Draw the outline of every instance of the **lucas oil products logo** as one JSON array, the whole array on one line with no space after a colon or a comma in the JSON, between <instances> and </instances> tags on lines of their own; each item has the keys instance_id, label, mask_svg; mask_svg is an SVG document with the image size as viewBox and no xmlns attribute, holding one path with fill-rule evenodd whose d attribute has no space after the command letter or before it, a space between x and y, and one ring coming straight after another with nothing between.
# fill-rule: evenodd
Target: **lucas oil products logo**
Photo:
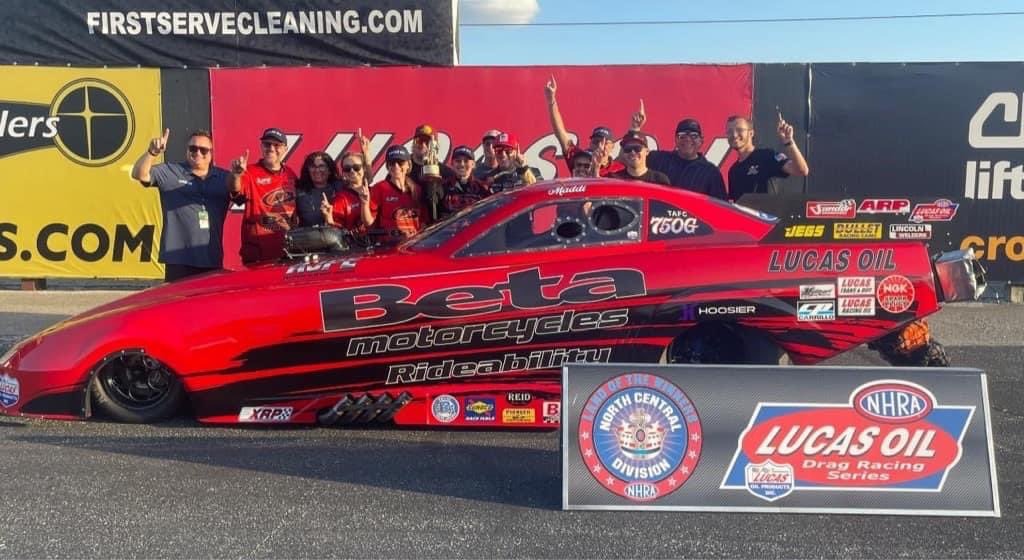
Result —
<instances>
[{"instance_id":1,"label":"lucas oil products logo","mask_svg":"<svg viewBox=\"0 0 1024 560\"><path fill-rule=\"evenodd\" d=\"M124 155L131 143L135 132L135 116L125 94L108 82L93 78L81 78L68 83L58 91L49 105L23 102L0 102L0 158L32 150L54 147L68 159L80 165L94 167L108 165Z\"/></svg>"},{"instance_id":2,"label":"lucas oil products logo","mask_svg":"<svg viewBox=\"0 0 1024 560\"><path fill-rule=\"evenodd\" d=\"M926 387L901 380L877 380L855 387L846 403L786 403L762 402L757 405L746 428L739 437L738 445L720 488L745 490L761 499L772 500L803 490L915 491L940 492L948 474L957 464L962 454L961 442L974 412L973 406L941 406ZM752 477L749 468L770 465L766 477ZM763 482L780 483L774 494L768 494L759 486Z\"/></svg>"},{"instance_id":3,"label":"lucas oil products logo","mask_svg":"<svg viewBox=\"0 0 1024 560\"><path fill-rule=\"evenodd\" d=\"M688 397L680 388L663 378L648 373L628 373L613 378L600 385L588 399L581 414L577 439L580 452L590 474L601 487L628 500L641 502L657 500L680 488L689 478L697 467L703 443L701 423L696 409Z\"/></svg>"}]
</instances>

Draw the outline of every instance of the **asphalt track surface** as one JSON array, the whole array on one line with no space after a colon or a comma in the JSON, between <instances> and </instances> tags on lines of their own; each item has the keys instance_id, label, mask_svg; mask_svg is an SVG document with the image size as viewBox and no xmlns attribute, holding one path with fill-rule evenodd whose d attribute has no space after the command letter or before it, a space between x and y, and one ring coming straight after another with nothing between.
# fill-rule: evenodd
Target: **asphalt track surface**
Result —
<instances>
[{"instance_id":1,"label":"asphalt track surface","mask_svg":"<svg viewBox=\"0 0 1024 560\"><path fill-rule=\"evenodd\" d=\"M0 558L64 558L151 557L182 558L351 557L495 558L510 557L602 558L611 557L704 558L1024 558L1024 429L1024 307L1015 304L950 305L930 321L955 364L988 371L1002 514L1001 519L846 515L561 511L559 445L556 432L515 433L316 428L211 428L183 418L156 427L97 422L59 422L0 417ZM70 314L124 294L108 292L60 292L28 293L0 291L0 349ZM833 365L883 365L874 353L860 348L829 363Z\"/></svg>"}]
</instances>

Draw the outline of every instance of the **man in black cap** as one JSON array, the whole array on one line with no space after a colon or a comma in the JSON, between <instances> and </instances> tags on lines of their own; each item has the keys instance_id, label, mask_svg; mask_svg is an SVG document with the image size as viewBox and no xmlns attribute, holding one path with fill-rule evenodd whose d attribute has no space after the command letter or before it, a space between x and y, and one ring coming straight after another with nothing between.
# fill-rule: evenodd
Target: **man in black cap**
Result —
<instances>
[{"instance_id":1,"label":"man in black cap","mask_svg":"<svg viewBox=\"0 0 1024 560\"><path fill-rule=\"evenodd\" d=\"M670 185L669 178L663 173L647 167L648 150L645 137L639 133L631 131L620 140L621 152L626 168L620 171L610 174L610 178L647 182L655 184Z\"/></svg>"},{"instance_id":2,"label":"man in black cap","mask_svg":"<svg viewBox=\"0 0 1024 560\"><path fill-rule=\"evenodd\" d=\"M727 198L725 185L720 169L707 160L699 150L703 141L701 126L695 118L685 118L678 123L675 132L675 151L657 150L650 152L647 158L647 166L666 175L671 185L722 199ZM638 132L646 120L646 115L641 101L640 110L632 116L631 132Z\"/></svg>"},{"instance_id":3,"label":"man in black cap","mask_svg":"<svg viewBox=\"0 0 1024 560\"><path fill-rule=\"evenodd\" d=\"M455 177L444 182L444 195L441 206L441 218L445 218L491 194L488 185L474 176L475 163L473 150L469 146L461 145L453 150L451 159Z\"/></svg>"},{"instance_id":4,"label":"man in black cap","mask_svg":"<svg viewBox=\"0 0 1024 560\"><path fill-rule=\"evenodd\" d=\"M611 153L615 142L613 133L608 127L598 126L591 132L589 149L592 153L597 167L598 175L604 177L621 170L625 167L622 163L613 159ZM545 86L545 94L548 102L549 116L553 131L561 147L567 164L571 166L575 154L579 149L571 140L562 120L556 99L557 85L553 76Z\"/></svg>"}]
</instances>

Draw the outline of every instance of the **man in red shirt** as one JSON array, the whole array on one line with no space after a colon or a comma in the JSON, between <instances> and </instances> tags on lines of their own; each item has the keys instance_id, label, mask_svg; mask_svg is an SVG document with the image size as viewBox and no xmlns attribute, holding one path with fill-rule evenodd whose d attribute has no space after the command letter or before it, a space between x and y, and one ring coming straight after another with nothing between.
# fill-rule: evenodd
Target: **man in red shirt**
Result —
<instances>
[{"instance_id":1,"label":"man in red shirt","mask_svg":"<svg viewBox=\"0 0 1024 560\"><path fill-rule=\"evenodd\" d=\"M243 264L248 265L275 260L283 256L285 234L290 228L292 218L295 214L295 183L297 178L294 172L282 163L287 150L287 138L279 128L268 128L261 136L261 158L257 163L247 164L249 152L232 162L232 176L229 182L232 199L237 202L244 201L246 205L241 230L241 255Z\"/></svg>"},{"instance_id":2,"label":"man in red shirt","mask_svg":"<svg viewBox=\"0 0 1024 560\"><path fill-rule=\"evenodd\" d=\"M370 198L370 212L374 218L373 227L379 235L383 235L382 241L386 244L394 244L417 233L427 225L429 213L417 185L409 176L411 165L409 152L403 145L393 145L386 151L386 166L389 176L371 187Z\"/></svg>"},{"instance_id":3,"label":"man in red shirt","mask_svg":"<svg viewBox=\"0 0 1024 560\"><path fill-rule=\"evenodd\" d=\"M604 177L624 169L624 164L613 159L611 154L615 143L614 136L611 130L604 126L597 126L592 132L588 149L592 152L599 176ZM566 162L571 168L576 152L580 149L571 140L563 122L556 100L557 85L553 76L545 86L545 94L548 102L549 116L553 131L560 144Z\"/></svg>"}]
</instances>

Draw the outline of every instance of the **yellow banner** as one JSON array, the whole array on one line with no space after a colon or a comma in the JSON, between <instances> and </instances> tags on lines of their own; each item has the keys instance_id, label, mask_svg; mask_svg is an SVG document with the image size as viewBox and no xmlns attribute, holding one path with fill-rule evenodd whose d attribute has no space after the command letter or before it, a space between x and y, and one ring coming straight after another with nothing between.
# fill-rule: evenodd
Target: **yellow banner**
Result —
<instances>
[{"instance_id":1,"label":"yellow banner","mask_svg":"<svg viewBox=\"0 0 1024 560\"><path fill-rule=\"evenodd\" d=\"M0 193L0 277L35 277L163 278L163 266L157 262L161 219L157 190L147 189L129 178L132 164L147 147L149 139L161 131L160 75L158 70L126 69L87 69L0 67Z\"/></svg>"}]
</instances>

